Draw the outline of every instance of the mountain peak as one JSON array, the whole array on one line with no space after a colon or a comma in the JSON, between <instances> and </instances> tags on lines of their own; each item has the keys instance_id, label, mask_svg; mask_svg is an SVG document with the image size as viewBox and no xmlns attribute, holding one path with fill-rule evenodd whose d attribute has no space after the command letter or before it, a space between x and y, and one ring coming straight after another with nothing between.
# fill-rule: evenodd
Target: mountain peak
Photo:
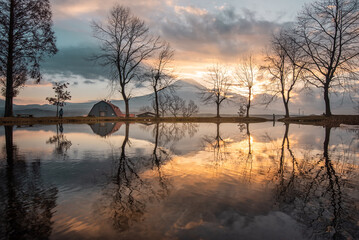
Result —
<instances>
[{"instance_id":1,"label":"mountain peak","mask_svg":"<svg viewBox=\"0 0 359 240\"><path fill-rule=\"evenodd\" d=\"M179 79L181 80L177 80L174 84L175 84L182 87L186 87L186 86L190 87L203 88L204 86L195 80L191 79Z\"/></svg>"}]
</instances>

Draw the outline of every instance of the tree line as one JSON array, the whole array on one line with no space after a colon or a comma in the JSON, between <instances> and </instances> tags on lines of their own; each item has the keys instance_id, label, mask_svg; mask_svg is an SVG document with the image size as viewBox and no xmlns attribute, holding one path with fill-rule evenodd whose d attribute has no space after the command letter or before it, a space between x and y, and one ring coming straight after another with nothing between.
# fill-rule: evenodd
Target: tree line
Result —
<instances>
[{"instance_id":1,"label":"tree line","mask_svg":"<svg viewBox=\"0 0 359 240\"><path fill-rule=\"evenodd\" d=\"M220 115L221 103L230 99L230 95L239 88L247 92L246 102L240 106L239 112L249 118L249 113L256 83L262 79L269 81L265 90L272 97L266 101L270 103L277 95L282 99L286 117L289 117L290 108L289 104L294 92L303 87L320 87L325 105L325 116L331 116L330 94L337 89L346 89L358 80L359 54L359 21L358 0L317 0L310 4L305 5L294 23L287 25L273 35L264 60L260 63L256 62L253 56L243 57L231 74L226 67L216 64L209 68L205 88L201 89L202 102L216 105L218 118ZM164 94L164 92L173 93L173 88L176 77L173 72L173 62L174 52L169 43L152 34L143 20L133 14L129 8L117 4L112 7L105 21L92 21L93 35L100 43L100 52L91 59L109 70L109 78L113 89L120 93L125 104L125 111L128 118L130 109L129 102L133 95L133 87L140 83L150 87L154 96L152 108L157 117L163 116L166 111L176 116L182 112L183 116L190 114L183 112L185 108L193 113L199 110L193 101L187 105L171 94ZM40 64L45 56L57 54L55 35L52 29L52 15L49 0L0 0L0 82L2 86L2 92L6 99L4 117L13 116L13 99L28 79L41 80ZM172 104L163 104L168 101Z\"/></svg>"},{"instance_id":2,"label":"tree line","mask_svg":"<svg viewBox=\"0 0 359 240\"><path fill-rule=\"evenodd\" d=\"M230 87L237 86L247 90L247 103L240 107L239 114L245 111L248 118L253 94L253 87L260 79L265 77L269 82L266 86L265 90L271 97L265 100L266 105L270 103L278 96L282 99L286 117L290 116L289 104L294 92L300 93L300 88L311 87L320 88L325 105L325 116L332 116L330 100L330 95L337 90L346 91L355 85L358 79L359 55L359 4L357 0L319 0L305 6L298 16L295 22L282 28L273 35L263 63L255 63L252 56L243 57L231 75L225 66L215 65L208 69L209 73L208 84L214 86L205 90L203 94L205 102L215 103L217 107L217 117L219 117L220 104L228 98L229 93L234 90Z\"/></svg>"}]
</instances>

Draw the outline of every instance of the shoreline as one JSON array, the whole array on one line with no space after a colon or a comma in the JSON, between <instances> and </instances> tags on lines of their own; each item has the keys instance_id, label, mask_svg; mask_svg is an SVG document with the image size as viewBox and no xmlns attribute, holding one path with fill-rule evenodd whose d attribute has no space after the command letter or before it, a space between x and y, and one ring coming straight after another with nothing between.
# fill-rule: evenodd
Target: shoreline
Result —
<instances>
[{"instance_id":1,"label":"shoreline","mask_svg":"<svg viewBox=\"0 0 359 240\"><path fill-rule=\"evenodd\" d=\"M313 125L317 126L338 127L342 124L349 125L359 125L359 115L333 115L329 117L328 117L321 115L315 115L311 116L307 116L295 117L284 118L277 120L280 122L292 124Z\"/></svg>"},{"instance_id":2,"label":"shoreline","mask_svg":"<svg viewBox=\"0 0 359 240\"><path fill-rule=\"evenodd\" d=\"M105 122L132 122L149 124L161 122L176 123L256 123L269 121L267 119L258 117L251 117L247 118L243 117L219 117L221 118L213 117L163 117L159 118L133 117L128 118L110 117L79 117L65 117L61 118L55 117L1 117L0 120L0 125L29 125L42 124L46 125L59 124L93 124Z\"/></svg>"},{"instance_id":3,"label":"shoreline","mask_svg":"<svg viewBox=\"0 0 359 240\"><path fill-rule=\"evenodd\" d=\"M174 123L258 123L272 121L261 117L219 117L221 118L213 117L163 117L159 118L137 117L124 118L114 117L91 117L76 116L72 117L65 117L61 118L55 117L7 117L9 118L1 117L0 120L0 125L31 125L40 124L44 125L63 124L93 124L107 122L125 122L138 123L151 124L163 122ZM316 115L314 116L307 116L284 118L282 118L275 121L291 124L323 126L338 127L342 124L351 125L359 125L359 115L334 115L330 117Z\"/></svg>"}]
</instances>

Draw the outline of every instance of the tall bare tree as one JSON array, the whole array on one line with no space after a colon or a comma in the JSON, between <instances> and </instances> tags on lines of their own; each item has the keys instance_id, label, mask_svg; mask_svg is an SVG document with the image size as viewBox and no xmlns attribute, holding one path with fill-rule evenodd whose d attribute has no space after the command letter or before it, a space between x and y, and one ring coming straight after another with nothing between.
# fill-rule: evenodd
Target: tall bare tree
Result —
<instances>
[{"instance_id":1,"label":"tall bare tree","mask_svg":"<svg viewBox=\"0 0 359 240\"><path fill-rule=\"evenodd\" d=\"M332 88L343 86L351 80L356 79L355 73L359 65L359 6L358 0L318 0L313 3L305 6L302 12L298 17L297 28L294 36L299 46L306 56L305 61L305 69L309 74L308 78L308 83L323 90L325 105L325 116L332 116L330 104L330 93Z\"/></svg>"},{"instance_id":2,"label":"tall bare tree","mask_svg":"<svg viewBox=\"0 0 359 240\"><path fill-rule=\"evenodd\" d=\"M205 80L208 86L208 87L201 89L201 100L206 104L216 104L217 112L216 117L220 118L220 106L224 100L228 100L229 91L231 84L232 79L229 75L228 70L226 67L219 64L216 64L208 69L208 78Z\"/></svg>"},{"instance_id":3,"label":"tall bare tree","mask_svg":"<svg viewBox=\"0 0 359 240\"><path fill-rule=\"evenodd\" d=\"M289 117L289 104L291 97L291 95L295 88L298 82L302 79L305 65L302 61L302 57L301 52L298 45L293 41L293 39L286 30L282 29L277 35L273 35L270 48L265 60L266 65L262 68L269 74L271 83L266 87L267 91L272 93L272 97L268 100L268 104L276 97L279 95L281 96L284 106L285 110L285 117Z\"/></svg>"},{"instance_id":4,"label":"tall bare tree","mask_svg":"<svg viewBox=\"0 0 359 240\"><path fill-rule=\"evenodd\" d=\"M125 103L126 111L126 117L129 117L129 101L131 98L131 94L130 83L134 83L142 73L143 61L149 58L155 50L159 49L160 45L159 39L150 35L149 30L144 21L132 14L129 8L124 7L120 5L115 5L110 12L106 22L102 23L98 22L93 22L92 26L95 38L99 40L101 44L101 53L95 56L94 59L100 62L103 66L107 66L110 68L112 85L120 92Z\"/></svg>"},{"instance_id":5,"label":"tall bare tree","mask_svg":"<svg viewBox=\"0 0 359 240\"><path fill-rule=\"evenodd\" d=\"M248 56L243 56L241 60L236 69L235 74L235 79L239 86L239 87L246 88L248 92L247 102L246 109L246 117L249 117L249 112L251 105L251 101L253 94L253 87L255 83L258 76L258 73L259 69L256 65L251 54Z\"/></svg>"},{"instance_id":6,"label":"tall bare tree","mask_svg":"<svg viewBox=\"0 0 359 240\"><path fill-rule=\"evenodd\" d=\"M175 75L174 77L173 71L170 65L173 60L174 52L169 43L164 43L162 47L160 48L157 56L154 60L150 67L149 71L146 75L146 80L150 83L150 87L151 87L154 93L154 105L153 105L156 115L156 117L160 117L161 113L160 104L160 99L165 100L159 96L160 91L164 91L165 89L172 88L175 80Z\"/></svg>"},{"instance_id":7,"label":"tall bare tree","mask_svg":"<svg viewBox=\"0 0 359 240\"><path fill-rule=\"evenodd\" d=\"M40 63L46 55L54 55L57 51L55 44L55 37L52 28L52 15L49 0L0 0L0 82L2 86L2 92L6 99L5 106L5 117L9 117L13 115L13 98L17 96L21 87L23 87L28 78L32 78L38 82L41 80Z\"/></svg>"}]
</instances>

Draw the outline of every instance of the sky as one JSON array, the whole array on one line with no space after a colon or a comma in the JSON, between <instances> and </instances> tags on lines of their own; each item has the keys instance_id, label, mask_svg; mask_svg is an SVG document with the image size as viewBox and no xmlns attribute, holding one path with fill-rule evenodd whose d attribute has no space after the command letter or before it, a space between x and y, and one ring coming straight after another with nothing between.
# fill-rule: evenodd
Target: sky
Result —
<instances>
[{"instance_id":1,"label":"sky","mask_svg":"<svg viewBox=\"0 0 359 240\"><path fill-rule=\"evenodd\" d=\"M104 21L110 9L117 3L131 8L132 12L144 20L149 27L152 34L157 35L171 44L175 51L174 66L179 79L191 79L203 83L208 67L219 62L230 65L234 65L239 62L240 57L252 53L259 55L263 54L272 34L285 24L295 21L296 16L304 4L312 2L311 0L229 0L225 1L213 0L79 0L51 0L53 15L54 26L59 52L53 57L42 62L42 70L45 79L39 84L33 84L30 80L14 102L18 104L46 104L45 98L54 94L52 88L52 82L66 81L70 83L69 91L73 94L71 102L85 102L107 98L114 99L121 99L121 94L111 91L107 74L103 68L88 60L92 55L98 51L99 43L93 36L91 26L92 21ZM134 91L135 96L149 93L145 88Z\"/></svg>"}]
</instances>

